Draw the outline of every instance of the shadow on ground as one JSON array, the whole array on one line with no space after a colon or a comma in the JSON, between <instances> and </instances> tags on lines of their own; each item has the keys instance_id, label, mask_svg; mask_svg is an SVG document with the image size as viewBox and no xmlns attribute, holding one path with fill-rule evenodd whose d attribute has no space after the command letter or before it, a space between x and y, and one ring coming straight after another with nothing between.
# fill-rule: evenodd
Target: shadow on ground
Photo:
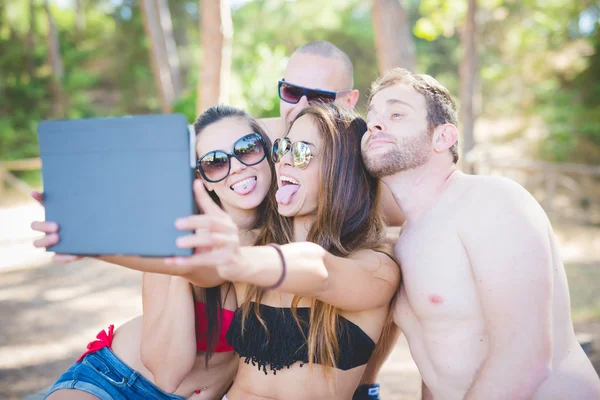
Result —
<instances>
[{"instance_id":1,"label":"shadow on ground","mask_svg":"<svg viewBox=\"0 0 600 400\"><path fill-rule=\"evenodd\" d=\"M70 264L48 264L0 272L0 370L0 399L18 399L51 385L62 372L67 369L86 348L87 343L94 339L97 333L112 323L118 325L141 313L140 283L142 278L140 273L95 260L83 260Z\"/></svg>"}]
</instances>

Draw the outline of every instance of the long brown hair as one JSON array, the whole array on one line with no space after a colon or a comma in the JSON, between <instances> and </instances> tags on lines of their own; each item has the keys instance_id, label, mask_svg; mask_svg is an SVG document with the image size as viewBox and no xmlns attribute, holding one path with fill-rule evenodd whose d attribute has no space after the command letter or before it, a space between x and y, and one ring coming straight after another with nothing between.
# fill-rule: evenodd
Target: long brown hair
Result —
<instances>
[{"instance_id":1,"label":"long brown hair","mask_svg":"<svg viewBox=\"0 0 600 400\"><path fill-rule=\"evenodd\" d=\"M252 228L259 230L261 236L268 240L273 236L287 238L286 232L291 229L285 230L286 224L277 213L277 205L275 199L277 187L277 179L274 165L270 157L270 152L272 145L269 137L257 121L241 109L225 105L218 105L210 108L200 115L193 125L197 138L208 126L228 118L236 118L247 122L252 132L260 134L265 142L266 162L268 162L271 173L270 189L265 198L258 207L256 220ZM204 288L208 330L207 335L206 366L214 353L214 349L218 342L219 334L221 330L221 321L220 314L223 304L220 287ZM202 293L198 291L199 288L194 287L194 297L196 301L200 300ZM210 196L217 204L221 205L221 201L215 193L211 191ZM269 231L268 235L262 232Z\"/></svg>"},{"instance_id":2,"label":"long brown hair","mask_svg":"<svg viewBox=\"0 0 600 400\"><path fill-rule=\"evenodd\" d=\"M318 244L333 255L345 257L361 249L371 249L391 254L390 250L384 243L384 227L378 206L379 192L379 181L367 173L361 155L361 139L367 128L365 121L353 112L339 107L334 104L324 104L304 109L293 121L308 115L316 125L323 139L320 151L321 163L321 178L319 184L319 201L315 214L314 222L308 233L307 240ZM318 363L324 367L326 377L331 378L331 369L336 367L339 356L339 344L337 338L339 309L320 300L312 299L309 334L307 339L309 364ZM250 312L254 312L265 329L266 325L260 317L259 305L265 293L264 289L254 286L249 286L242 307L243 322ZM291 226L291 218L286 218L284 226L274 231L271 226L264 227L269 231L260 236L256 244L266 244L270 242L288 243L292 237ZM300 297L295 296L292 302L292 311L297 324L301 325L296 312ZM285 232L285 236L279 236L273 232ZM245 326L242 322L242 335Z\"/></svg>"}]
</instances>

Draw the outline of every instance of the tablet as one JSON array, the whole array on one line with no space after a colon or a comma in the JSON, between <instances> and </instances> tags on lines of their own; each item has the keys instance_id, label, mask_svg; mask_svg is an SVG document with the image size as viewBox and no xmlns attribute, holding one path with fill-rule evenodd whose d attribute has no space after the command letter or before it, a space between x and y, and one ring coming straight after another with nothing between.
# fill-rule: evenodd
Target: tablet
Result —
<instances>
[{"instance_id":1,"label":"tablet","mask_svg":"<svg viewBox=\"0 0 600 400\"><path fill-rule=\"evenodd\" d=\"M84 255L112 255L117 254L162 257L191 254L192 249L178 249L175 244L176 238L187 234L175 228L174 222L178 218L194 214L196 210L192 186L195 175L195 134L182 114L169 114L87 119L42 121L38 126L38 138L42 169L46 220L58 223L60 242L47 250L58 253Z\"/></svg>"}]
</instances>

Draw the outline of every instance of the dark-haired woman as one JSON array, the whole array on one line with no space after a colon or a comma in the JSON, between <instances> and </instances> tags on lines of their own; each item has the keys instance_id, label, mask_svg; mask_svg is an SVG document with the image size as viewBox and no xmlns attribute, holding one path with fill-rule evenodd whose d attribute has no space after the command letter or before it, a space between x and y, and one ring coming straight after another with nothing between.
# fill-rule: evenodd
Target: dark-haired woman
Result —
<instances>
[{"instance_id":1,"label":"dark-haired woman","mask_svg":"<svg viewBox=\"0 0 600 400\"><path fill-rule=\"evenodd\" d=\"M205 214L181 220L181 228L198 230L185 238L180 245L200 249L194 256L169 259L170 273L186 275L199 286L214 284L215 272L221 281L234 282L239 307L235 313L227 338L240 358L237 376L225 398L232 400L351 399L368 362L374 352L378 341L385 340L384 329L390 317L390 304L400 282L400 271L384 241L384 231L378 210L378 182L366 172L361 158L360 141L366 129L365 121L350 112L330 104L311 107L301 112L292 125L288 134L274 143L272 156L276 166L278 211L285 219L281 221L273 218L260 234L254 247L244 246L230 217L214 204L200 182L195 182L194 191ZM264 232L281 232L266 236Z\"/></svg>"}]
</instances>

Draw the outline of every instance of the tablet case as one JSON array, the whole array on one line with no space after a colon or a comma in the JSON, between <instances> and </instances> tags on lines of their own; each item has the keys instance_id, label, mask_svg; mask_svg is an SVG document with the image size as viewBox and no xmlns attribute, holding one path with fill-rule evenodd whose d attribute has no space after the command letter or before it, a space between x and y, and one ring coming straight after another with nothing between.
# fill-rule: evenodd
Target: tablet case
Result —
<instances>
[{"instance_id":1,"label":"tablet case","mask_svg":"<svg viewBox=\"0 0 600 400\"><path fill-rule=\"evenodd\" d=\"M42 121L38 126L38 137L42 167L46 220L59 223L60 242L47 250L62 254L95 255L119 254L161 257L192 254L192 249L180 249L175 246L175 239L188 233L175 228L174 222L177 218L195 214L195 206L192 185L195 174L195 134L182 114Z\"/></svg>"}]
</instances>

